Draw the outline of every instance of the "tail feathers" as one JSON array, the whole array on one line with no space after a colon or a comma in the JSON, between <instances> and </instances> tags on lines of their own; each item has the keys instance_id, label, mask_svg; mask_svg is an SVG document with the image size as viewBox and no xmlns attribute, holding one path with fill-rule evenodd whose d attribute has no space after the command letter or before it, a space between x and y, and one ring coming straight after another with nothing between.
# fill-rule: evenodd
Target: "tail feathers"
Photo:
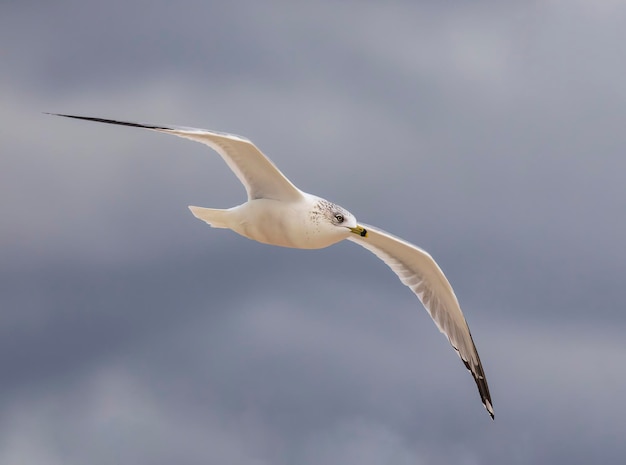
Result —
<instances>
[{"instance_id":1,"label":"tail feathers","mask_svg":"<svg viewBox=\"0 0 626 465\"><path fill-rule=\"evenodd\" d=\"M229 210L219 209L213 209L194 206L188 206L190 210L195 217L205 222L211 226L217 228L229 228Z\"/></svg>"}]
</instances>

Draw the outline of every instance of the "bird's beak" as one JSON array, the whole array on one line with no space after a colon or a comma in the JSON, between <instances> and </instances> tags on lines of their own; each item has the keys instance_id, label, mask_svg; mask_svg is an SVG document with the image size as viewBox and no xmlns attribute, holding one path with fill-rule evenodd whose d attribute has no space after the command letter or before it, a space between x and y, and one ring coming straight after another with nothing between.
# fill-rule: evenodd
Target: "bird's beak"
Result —
<instances>
[{"instance_id":1,"label":"bird's beak","mask_svg":"<svg viewBox=\"0 0 626 465\"><path fill-rule=\"evenodd\" d=\"M357 226L353 228L349 228L351 232L358 235L362 237L366 237L367 235L367 230L361 226L359 225L357 225Z\"/></svg>"}]
</instances>

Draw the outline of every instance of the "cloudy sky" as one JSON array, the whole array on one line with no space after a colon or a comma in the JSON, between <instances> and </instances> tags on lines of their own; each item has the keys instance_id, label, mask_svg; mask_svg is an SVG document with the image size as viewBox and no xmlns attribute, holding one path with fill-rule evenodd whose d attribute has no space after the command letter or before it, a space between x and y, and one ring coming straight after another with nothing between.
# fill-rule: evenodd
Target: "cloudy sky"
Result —
<instances>
[{"instance_id":1,"label":"cloudy sky","mask_svg":"<svg viewBox=\"0 0 626 465\"><path fill-rule=\"evenodd\" d=\"M623 301L626 272L626 130L626 5L618 1L464 2L316 2L106 1L7 1L0 3L0 139L0 464L305 464L574 464L625 463L626 317ZM375 224L425 248L436 258L455 288L480 353L492 392L496 421L491 421L481 404L474 382L412 293L375 256L347 242L317 252L282 249L251 242L229 231L212 229L192 217L186 205L225 208L243 202L245 191L220 158L202 145L151 132L51 117L46 111L210 128L249 136L301 188L342 204L364 222Z\"/></svg>"}]
</instances>

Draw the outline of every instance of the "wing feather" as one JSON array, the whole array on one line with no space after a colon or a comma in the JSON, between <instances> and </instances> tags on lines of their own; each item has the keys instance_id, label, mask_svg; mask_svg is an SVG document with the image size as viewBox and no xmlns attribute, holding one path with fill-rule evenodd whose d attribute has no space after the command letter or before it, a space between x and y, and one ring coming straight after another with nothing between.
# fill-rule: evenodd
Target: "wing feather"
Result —
<instances>
[{"instance_id":1,"label":"wing feather","mask_svg":"<svg viewBox=\"0 0 626 465\"><path fill-rule=\"evenodd\" d=\"M455 294L449 282L440 268L434 260L427 252L412 244L375 227L362 224L369 231L365 237L351 235L350 240L371 251L390 267L398 276L403 284L409 287L419 298L439 329L447 338L475 380L482 402L493 419L494 413L488 386L482 365L470 331Z\"/></svg>"},{"instance_id":2,"label":"wing feather","mask_svg":"<svg viewBox=\"0 0 626 465\"><path fill-rule=\"evenodd\" d=\"M265 198L270 199L288 201L302 199L302 192L290 182L278 168L247 138L231 134L196 128L177 126L149 124L63 114L54 115L103 123L143 128L177 136L205 144L213 149L221 156L245 187L249 200Z\"/></svg>"}]
</instances>

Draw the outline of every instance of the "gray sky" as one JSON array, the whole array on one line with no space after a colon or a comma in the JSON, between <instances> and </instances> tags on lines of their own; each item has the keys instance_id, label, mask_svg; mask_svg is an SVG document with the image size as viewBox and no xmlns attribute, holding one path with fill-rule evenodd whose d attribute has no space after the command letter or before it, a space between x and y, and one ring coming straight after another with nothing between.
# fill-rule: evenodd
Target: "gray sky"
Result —
<instances>
[{"instance_id":1,"label":"gray sky","mask_svg":"<svg viewBox=\"0 0 626 465\"><path fill-rule=\"evenodd\" d=\"M626 5L614 1L488 2L315 2L315 6L283 2L118 1L92 2L62 0L55 2L3 2L0 6L1 155L0 160L0 463L75 464L260 464L488 463L617 464L626 461L624 393L626 389L623 287L626 274L626 194L624 186L626 134ZM44 111L203 127L241 134L252 139L298 187L340 203L365 222L377 225L430 251L453 284L473 333L490 385L497 419L492 423L482 406L472 379L412 293L375 256L347 242L317 252L282 249L251 242L229 231L212 229L193 218L185 206L229 207L245 200L245 191L217 155L201 145L136 129L99 125L42 115Z\"/></svg>"}]
</instances>

